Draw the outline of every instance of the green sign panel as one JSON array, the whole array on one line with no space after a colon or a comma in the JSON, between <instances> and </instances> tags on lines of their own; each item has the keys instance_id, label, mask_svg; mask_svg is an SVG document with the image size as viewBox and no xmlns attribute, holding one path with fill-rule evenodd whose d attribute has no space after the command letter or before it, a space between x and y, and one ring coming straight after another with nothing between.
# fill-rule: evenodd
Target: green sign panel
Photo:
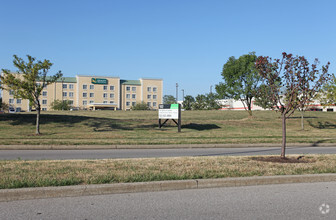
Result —
<instances>
[{"instance_id":1,"label":"green sign panel","mask_svg":"<svg viewBox=\"0 0 336 220\"><path fill-rule=\"evenodd\" d=\"M92 78L91 81L92 84L108 84L108 80L107 79L97 78Z\"/></svg>"}]
</instances>

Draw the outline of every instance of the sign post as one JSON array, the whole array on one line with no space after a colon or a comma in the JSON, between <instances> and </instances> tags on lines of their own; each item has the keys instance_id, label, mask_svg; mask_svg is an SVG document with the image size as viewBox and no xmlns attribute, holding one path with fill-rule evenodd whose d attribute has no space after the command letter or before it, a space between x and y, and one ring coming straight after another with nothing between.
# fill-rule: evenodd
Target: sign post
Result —
<instances>
[{"instance_id":1,"label":"sign post","mask_svg":"<svg viewBox=\"0 0 336 220\"><path fill-rule=\"evenodd\" d=\"M159 128L161 128L170 118L178 127L178 132L181 132L181 104L160 104L159 107ZM162 119L166 120L162 123Z\"/></svg>"}]
</instances>

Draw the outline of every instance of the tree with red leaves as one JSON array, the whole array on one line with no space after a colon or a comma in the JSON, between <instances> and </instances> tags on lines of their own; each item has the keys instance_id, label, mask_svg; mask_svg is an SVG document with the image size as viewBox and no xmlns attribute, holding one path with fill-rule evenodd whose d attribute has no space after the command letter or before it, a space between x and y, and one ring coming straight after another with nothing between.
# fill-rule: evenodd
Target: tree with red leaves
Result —
<instances>
[{"instance_id":1,"label":"tree with red leaves","mask_svg":"<svg viewBox=\"0 0 336 220\"><path fill-rule=\"evenodd\" d=\"M319 62L317 58L311 66L304 56L294 56L291 54L284 53L282 55L282 59L273 59L266 56L259 56L256 62L256 68L259 74L263 77L263 81L266 86L265 93L273 107L272 108L277 110L281 113L282 123L282 142L281 157L285 159L286 139L286 121L295 111L295 110L307 105L317 94L323 85L330 77L328 71L330 63L329 62L318 71L317 66Z\"/></svg>"}]
</instances>

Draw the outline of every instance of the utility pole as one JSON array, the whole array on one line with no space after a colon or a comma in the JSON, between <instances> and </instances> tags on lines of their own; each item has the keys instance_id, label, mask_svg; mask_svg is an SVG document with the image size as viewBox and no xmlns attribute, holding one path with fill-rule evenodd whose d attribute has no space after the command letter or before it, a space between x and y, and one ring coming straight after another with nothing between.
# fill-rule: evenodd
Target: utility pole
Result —
<instances>
[{"instance_id":1,"label":"utility pole","mask_svg":"<svg viewBox=\"0 0 336 220\"><path fill-rule=\"evenodd\" d=\"M176 83L176 104L178 100L178 83Z\"/></svg>"},{"instance_id":2,"label":"utility pole","mask_svg":"<svg viewBox=\"0 0 336 220\"><path fill-rule=\"evenodd\" d=\"M210 87L210 94L212 94L212 84Z\"/></svg>"}]
</instances>

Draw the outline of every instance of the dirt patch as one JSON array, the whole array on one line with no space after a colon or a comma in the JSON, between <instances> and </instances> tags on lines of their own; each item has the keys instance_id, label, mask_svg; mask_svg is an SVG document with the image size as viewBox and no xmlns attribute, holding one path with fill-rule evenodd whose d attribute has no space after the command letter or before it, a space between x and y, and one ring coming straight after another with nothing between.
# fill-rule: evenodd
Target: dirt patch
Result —
<instances>
[{"instance_id":1,"label":"dirt patch","mask_svg":"<svg viewBox=\"0 0 336 220\"><path fill-rule=\"evenodd\" d=\"M251 159L253 160L265 162L278 163L314 163L315 161L311 159L308 159L303 156L290 157L282 158L279 156L269 156L265 157L255 157Z\"/></svg>"}]
</instances>

